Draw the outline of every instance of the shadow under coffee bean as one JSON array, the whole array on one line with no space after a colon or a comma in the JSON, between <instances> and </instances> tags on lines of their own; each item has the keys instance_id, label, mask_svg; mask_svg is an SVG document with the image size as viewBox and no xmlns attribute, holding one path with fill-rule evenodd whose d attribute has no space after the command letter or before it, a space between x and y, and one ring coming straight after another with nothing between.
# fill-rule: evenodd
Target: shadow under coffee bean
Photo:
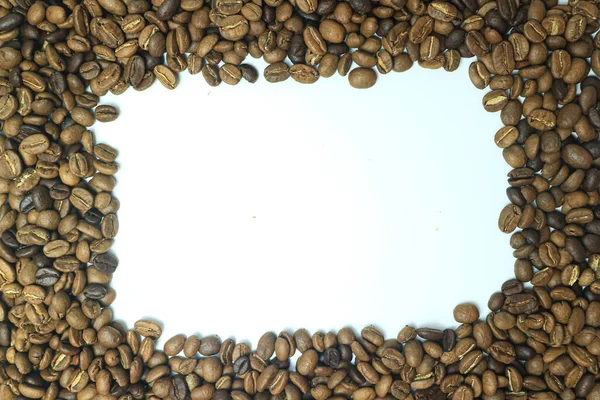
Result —
<instances>
[{"instance_id":1,"label":"shadow under coffee bean","mask_svg":"<svg viewBox=\"0 0 600 400\"><path fill-rule=\"evenodd\" d=\"M598 158L600 42L597 4L586 0L557 5L553 0L479 2L471 1L333 1L203 2L199 0L102 0L82 2L6 2L0 5L0 115L4 135L0 136L0 291L0 398L5 399L213 399L326 398L365 400L384 399L598 399L600 288L596 275L600 264L599 185ZM154 345L163 330L151 321L138 321L130 331L114 320L111 307L117 293L109 286L118 261L110 251L117 231L119 202L114 196L117 148L97 143L90 127L95 123L94 109L109 90L115 94L148 88L157 80L169 90L179 85L178 72L200 73L210 86L256 80L257 73L245 62L248 55L268 62L263 75L268 82L294 81L308 85L338 72L355 88L371 88L382 74L405 71L417 62L422 68L456 70L462 58L474 58L468 72L475 87L491 89L483 95L483 109L499 113L504 127L493 137L509 166L507 204L500 214L498 228L510 236L516 262L515 277L489 298L490 313L483 317L473 304L459 304L454 310L456 329L405 328L390 340L371 325L358 332L346 327L337 332L264 333L255 349L231 339L177 335L166 341L161 351ZM100 119L114 120L114 111L99 109ZM295 370L290 369L289 358L299 353Z\"/></svg>"}]
</instances>

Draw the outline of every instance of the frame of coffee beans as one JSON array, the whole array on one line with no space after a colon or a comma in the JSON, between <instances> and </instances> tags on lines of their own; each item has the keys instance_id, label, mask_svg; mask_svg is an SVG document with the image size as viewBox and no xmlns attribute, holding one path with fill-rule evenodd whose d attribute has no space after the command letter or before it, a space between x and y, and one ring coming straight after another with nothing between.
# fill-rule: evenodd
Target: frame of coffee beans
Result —
<instances>
[{"instance_id":1,"label":"frame of coffee beans","mask_svg":"<svg viewBox=\"0 0 600 400\"><path fill-rule=\"evenodd\" d=\"M347 400L556 400L600 400L600 79L599 7L591 0L407 0L0 0L0 395L0 399L91 400L171 399L176 400ZM416 63L423 68L455 71L463 58L469 60L469 79L483 93L483 109L499 113L502 125L493 138L511 168L506 192L509 203L500 213L498 228L509 235L515 259L514 276L489 298L489 312L483 316L473 304L460 304L453 310L457 325L444 330L406 326L395 337L386 337L372 325L358 332L346 326L335 332L266 332L254 348L230 339L177 335L156 346L163 329L153 320L139 320L129 329L113 319L112 304L116 295L110 284L119 261L110 250L118 231L119 201L114 196L118 149L94 141L93 123L114 121L119 113L115 107L99 104L104 94L146 89L157 80L169 90L178 87L178 73L201 74L208 85L255 83L261 74L268 82L296 81L305 85L340 74L356 89L371 88L381 75L406 71ZM269 65L260 74L246 59L261 58ZM289 359L299 355L293 369Z\"/></svg>"}]
</instances>

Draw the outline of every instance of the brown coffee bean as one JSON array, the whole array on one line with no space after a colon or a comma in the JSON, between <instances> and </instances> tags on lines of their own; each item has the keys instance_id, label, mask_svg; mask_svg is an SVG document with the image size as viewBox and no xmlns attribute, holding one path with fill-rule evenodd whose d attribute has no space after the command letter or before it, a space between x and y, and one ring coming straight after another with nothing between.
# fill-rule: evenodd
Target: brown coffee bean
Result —
<instances>
[{"instance_id":1,"label":"brown coffee bean","mask_svg":"<svg viewBox=\"0 0 600 400\"><path fill-rule=\"evenodd\" d=\"M101 122L111 122L117 119L119 115L118 111L115 107L108 105L101 105L95 108L95 113L96 119Z\"/></svg>"},{"instance_id":2,"label":"brown coffee bean","mask_svg":"<svg viewBox=\"0 0 600 400\"><path fill-rule=\"evenodd\" d=\"M97 336L99 343L108 348L115 348L123 342L123 337L120 332L116 329L110 326L104 326L99 329Z\"/></svg>"},{"instance_id":3,"label":"brown coffee bean","mask_svg":"<svg viewBox=\"0 0 600 400\"><path fill-rule=\"evenodd\" d=\"M439 1L434 1L428 5L427 10L428 15L434 19L439 21L450 22L456 18L458 11L456 7L450 3L443 2Z\"/></svg>"},{"instance_id":4,"label":"brown coffee bean","mask_svg":"<svg viewBox=\"0 0 600 400\"><path fill-rule=\"evenodd\" d=\"M547 36L547 32L539 21L535 20L528 20L523 27L523 33L528 40L533 43L540 43L544 41Z\"/></svg>"},{"instance_id":5,"label":"brown coffee bean","mask_svg":"<svg viewBox=\"0 0 600 400\"><path fill-rule=\"evenodd\" d=\"M309 84L314 83L318 80L319 76L318 72L312 67L306 65L300 64L296 64L291 67L289 71L292 78L296 81L300 83Z\"/></svg>"},{"instance_id":6,"label":"brown coffee bean","mask_svg":"<svg viewBox=\"0 0 600 400\"><path fill-rule=\"evenodd\" d=\"M219 70L219 75L222 81L230 85L236 85L240 81L242 77L242 73L239 68L232 64L224 64Z\"/></svg>"},{"instance_id":7,"label":"brown coffee bean","mask_svg":"<svg viewBox=\"0 0 600 400\"><path fill-rule=\"evenodd\" d=\"M516 65L515 60L514 52L512 44L508 41L503 41L495 46L494 47L492 53L492 57L494 69L498 74L505 75L511 74Z\"/></svg>"},{"instance_id":8,"label":"brown coffee bean","mask_svg":"<svg viewBox=\"0 0 600 400\"><path fill-rule=\"evenodd\" d=\"M454 308L454 318L457 322L462 323L472 323L479 319L479 312L477 308L474 304L464 303L459 305Z\"/></svg>"},{"instance_id":9,"label":"brown coffee bean","mask_svg":"<svg viewBox=\"0 0 600 400\"><path fill-rule=\"evenodd\" d=\"M308 375L312 374L317 364L318 360L318 355L316 351L311 348L303 353L297 361L296 366L297 371L302 375Z\"/></svg>"},{"instance_id":10,"label":"brown coffee bean","mask_svg":"<svg viewBox=\"0 0 600 400\"><path fill-rule=\"evenodd\" d=\"M510 233L514 231L517 227L519 223L521 218L522 212L520 208L514 205L507 205L502 211L500 215L498 225L501 231L505 233Z\"/></svg>"},{"instance_id":11,"label":"brown coffee bean","mask_svg":"<svg viewBox=\"0 0 600 400\"><path fill-rule=\"evenodd\" d=\"M569 165L575 168L588 169L591 165L592 161L592 156L582 147L578 145L573 144L569 144L564 146L561 152L562 159Z\"/></svg>"},{"instance_id":12,"label":"brown coffee bean","mask_svg":"<svg viewBox=\"0 0 600 400\"><path fill-rule=\"evenodd\" d=\"M344 41L346 34L345 28L339 23L333 20L326 20L320 23L319 30L323 39L331 43L341 43Z\"/></svg>"},{"instance_id":13,"label":"brown coffee bean","mask_svg":"<svg viewBox=\"0 0 600 400\"><path fill-rule=\"evenodd\" d=\"M43 134L35 134L24 138L20 145L19 149L24 152L29 154L36 155L43 153L50 147L50 142L48 138Z\"/></svg>"},{"instance_id":14,"label":"brown coffee bean","mask_svg":"<svg viewBox=\"0 0 600 400\"><path fill-rule=\"evenodd\" d=\"M371 69L367 68L356 68L350 72L349 77L349 81L352 87L359 89L366 89L374 86L377 80L377 76L376 72Z\"/></svg>"},{"instance_id":15,"label":"brown coffee bean","mask_svg":"<svg viewBox=\"0 0 600 400\"><path fill-rule=\"evenodd\" d=\"M483 101L483 105L486 111L491 112L496 112L501 110L508 102L508 96L504 90L494 90L489 92L484 96Z\"/></svg>"},{"instance_id":16,"label":"brown coffee bean","mask_svg":"<svg viewBox=\"0 0 600 400\"><path fill-rule=\"evenodd\" d=\"M243 16L239 15L233 15L225 18L220 22L219 29L221 34L225 39L234 41L242 39L249 31L250 27L248 21Z\"/></svg>"},{"instance_id":17,"label":"brown coffee bean","mask_svg":"<svg viewBox=\"0 0 600 400\"><path fill-rule=\"evenodd\" d=\"M18 154L11 150L9 150L0 155L0 177L6 179L13 179L17 177L21 174L23 168L22 166L22 162Z\"/></svg>"},{"instance_id":18,"label":"brown coffee bean","mask_svg":"<svg viewBox=\"0 0 600 400\"><path fill-rule=\"evenodd\" d=\"M156 77L161 84L168 89L172 90L176 88L178 83L178 79L176 74L172 70L166 66L162 65L158 65L154 67L153 72Z\"/></svg>"},{"instance_id":19,"label":"brown coffee bean","mask_svg":"<svg viewBox=\"0 0 600 400\"><path fill-rule=\"evenodd\" d=\"M312 14L316 12L317 10L318 2L314 0L300 0L297 4L298 7L303 13L308 14Z\"/></svg>"},{"instance_id":20,"label":"brown coffee bean","mask_svg":"<svg viewBox=\"0 0 600 400\"><path fill-rule=\"evenodd\" d=\"M274 83L282 82L286 80L290 77L290 69L286 64L282 62L278 62L270 65L264 70L264 75L265 79L269 82Z\"/></svg>"},{"instance_id":21,"label":"brown coffee bean","mask_svg":"<svg viewBox=\"0 0 600 400\"><path fill-rule=\"evenodd\" d=\"M134 325L135 331L142 336L157 339L162 335L162 329L160 325L153 321L149 320L138 320Z\"/></svg>"},{"instance_id":22,"label":"brown coffee bean","mask_svg":"<svg viewBox=\"0 0 600 400\"><path fill-rule=\"evenodd\" d=\"M183 349L186 340L186 336L182 334L174 336L166 341L164 345L164 351L166 355L171 357L175 356L180 353Z\"/></svg>"},{"instance_id":23,"label":"brown coffee bean","mask_svg":"<svg viewBox=\"0 0 600 400\"><path fill-rule=\"evenodd\" d=\"M307 47L313 54L320 55L324 55L327 51L327 46L319 30L309 26L304 32L303 35L304 41Z\"/></svg>"},{"instance_id":24,"label":"brown coffee bean","mask_svg":"<svg viewBox=\"0 0 600 400\"><path fill-rule=\"evenodd\" d=\"M534 128L542 131L546 131L554 128L556 124L556 115L552 112L547 110L541 109L537 109L530 112L528 116L528 122L530 126Z\"/></svg>"}]
</instances>

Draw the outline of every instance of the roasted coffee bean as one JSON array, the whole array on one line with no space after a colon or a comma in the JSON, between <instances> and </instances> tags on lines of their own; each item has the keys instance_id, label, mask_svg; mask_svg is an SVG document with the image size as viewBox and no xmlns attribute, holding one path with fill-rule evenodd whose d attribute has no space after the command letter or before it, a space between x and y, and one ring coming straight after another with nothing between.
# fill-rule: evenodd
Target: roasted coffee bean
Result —
<instances>
[{"instance_id":1,"label":"roasted coffee bean","mask_svg":"<svg viewBox=\"0 0 600 400\"><path fill-rule=\"evenodd\" d=\"M341 356L339 351L337 349L333 348L329 348L325 351L324 356L324 361L326 365L333 368L337 368L342 360L341 361Z\"/></svg>"},{"instance_id":2,"label":"roasted coffee bean","mask_svg":"<svg viewBox=\"0 0 600 400\"><path fill-rule=\"evenodd\" d=\"M157 18L161 20L168 20L173 17L180 5L181 0L164 0L158 8L156 14Z\"/></svg>"},{"instance_id":3,"label":"roasted coffee bean","mask_svg":"<svg viewBox=\"0 0 600 400\"><path fill-rule=\"evenodd\" d=\"M476 321L479 317L479 312L476 306L472 304L465 303L459 305L455 307L454 312L454 317L457 322L462 323L472 323Z\"/></svg>"},{"instance_id":4,"label":"roasted coffee bean","mask_svg":"<svg viewBox=\"0 0 600 400\"><path fill-rule=\"evenodd\" d=\"M101 105L95 108L95 116L98 121L103 122L110 122L116 120L119 114L118 110L115 107L107 105Z\"/></svg>"},{"instance_id":5,"label":"roasted coffee bean","mask_svg":"<svg viewBox=\"0 0 600 400\"><path fill-rule=\"evenodd\" d=\"M45 210L51 207L52 203L52 200L50 196L49 192L47 188L43 186L38 186L33 189L31 193L33 204L35 208L38 212Z\"/></svg>"},{"instance_id":6,"label":"roasted coffee bean","mask_svg":"<svg viewBox=\"0 0 600 400\"><path fill-rule=\"evenodd\" d=\"M290 69L286 64L282 62L278 62L270 65L265 69L264 74L265 79L269 82L273 83L282 82L288 79L290 75Z\"/></svg>"},{"instance_id":7,"label":"roasted coffee bean","mask_svg":"<svg viewBox=\"0 0 600 400\"><path fill-rule=\"evenodd\" d=\"M84 296L88 299L99 300L103 299L104 298L108 295L108 290L105 286L98 284L88 284L83 291Z\"/></svg>"},{"instance_id":8,"label":"roasted coffee bean","mask_svg":"<svg viewBox=\"0 0 600 400\"><path fill-rule=\"evenodd\" d=\"M255 83L258 79L258 73L256 69L252 66L248 64L241 64L239 67L240 70L244 79L250 83Z\"/></svg>"},{"instance_id":9,"label":"roasted coffee bean","mask_svg":"<svg viewBox=\"0 0 600 400\"><path fill-rule=\"evenodd\" d=\"M178 84L178 79L176 74L169 68L163 65L158 65L154 67L153 72L159 82L166 88L171 90L176 88Z\"/></svg>"},{"instance_id":10,"label":"roasted coffee bean","mask_svg":"<svg viewBox=\"0 0 600 400\"><path fill-rule=\"evenodd\" d=\"M109 253L103 253L105 254L100 254L93 258L93 264L96 268L102 272L109 273L113 273L117 269L118 265L118 260L113 254Z\"/></svg>"},{"instance_id":11,"label":"roasted coffee bean","mask_svg":"<svg viewBox=\"0 0 600 400\"><path fill-rule=\"evenodd\" d=\"M148 320L138 320L134 325L135 331L141 336L150 338L157 339L162 335L162 327L154 321Z\"/></svg>"},{"instance_id":12,"label":"roasted coffee bean","mask_svg":"<svg viewBox=\"0 0 600 400\"><path fill-rule=\"evenodd\" d=\"M189 391L188 384L185 379L182 375L178 374L173 377L172 384L170 387L169 391L171 398L176 399L181 399L183 400L189 397Z\"/></svg>"},{"instance_id":13,"label":"roasted coffee bean","mask_svg":"<svg viewBox=\"0 0 600 400\"><path fill-rule=\"evenodd\" d=\"M0 31L4 32L9 31L18 27L23 23L24 19L23 14L14 12L15 13L8 13L1 18L0 19Z\"/></svg>"},{"instance_id":14,"label":"roasted coffee bean","mask_svg":"<svg viewBox=\"0 0 600 400\"><path fill-rule=\"evenodd\" d=\"M35 277L36 277L36 284L45 287L52 286L59 280L60 276L59 272L52 268L41 268L37 270Z\"/></svg>"},{"instance_id":15,"label":"roasted coffee bean","mask_svg":"<svg viewBox=\"0 0 600 400\"><path fill-rule=\"evenodd\" d=\"M349 72L349 81L352 87L359 89L366 89L372 87L376 82L377 78L377 74L372 69L368 68L357 68Z\"/></svg>"},{"instance_id":16,"label":"roasted coffee bean","mask_svg":"<svg viewBox=\"0 0 600 400\"><path fill-rule=\"evenodd\" d=\"M290 76L297 82L307 84L315 83L319 79L319 74L313 67L301 64L294 64L289 70Z\"/></svg>"},{"instance_id":17,"label":"roasted coffee bean","mask_svg":"<svg viewBox=\"0 0 600 400\"><path fill-rule=\"evenodd\" d=\"M372 5L370 1L366 0L353 0L349 2L350 5L354 11L361 14L365 14L369 13L372 9Z\"/></svg>"},{"instance_id":18,"label":"roasted coffee bean","mask_svg":"<svg viewBox=\"0 0 600 400\"><path fill-rule=\"evenodd\" d=\"M249 31L249 25L248 21L243 16L239 15L233 15L223 19L220 24L219 29L221 34L225 39L234 41L242 39Z\"/></svg>"}]
</instances>

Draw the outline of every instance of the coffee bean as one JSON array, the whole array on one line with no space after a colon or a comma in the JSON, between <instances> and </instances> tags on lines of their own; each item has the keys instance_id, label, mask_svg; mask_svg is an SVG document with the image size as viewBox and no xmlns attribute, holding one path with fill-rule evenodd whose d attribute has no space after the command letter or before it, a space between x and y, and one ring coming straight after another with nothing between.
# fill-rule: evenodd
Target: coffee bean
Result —
<instances>
[{"instance_id":1,"label":"coffee bean","mask_svg":"<svg viewBox=\"0 0 600 400\"><path fill-rule=\"evenodd\" d=\"M50 196L49 191L46 187L41 186L37 186L32 190L31 195L33 204L35 208L38 212L45 210L51 207L52 203L52 200Z\"/></svg>"},{"instance_id":2,"label":"coffee bean","mask_svg":"<svg viewBox=\"0 0 600 400\"><path fill-rule=\"evenodd\" d=\"M309 349L301 355L296 364L296 368L299 374L303 375L307 375L311 374L314 370L318 361L318 355L316 351L312 349Z\"/></svg>"},{"instance_id":3,"label":"coffee bean","mask_svg":"<svg viewBox=\"0 0 600 400\"><path fill-rule=\"evenodd\" d=\"M447 22L451 22L457 15L458 11L456 7L450 3L443 2L439 1L434 1L428 5L427 9L427 13L433 18L439 21Z\"/></svg>"},{"instance_id":4,"label":"coffee bean","mask_svg":"<svg viewBox=\"0 0 600 400\"><path fill-rule=\"evenodd\" d=\"M169 391L171 398L179 400L184 400L189 398L189 391L188 384L185 379L182 375L178 374L173 377L172 384Z\"/></svg>"},{"instance_id":5,"label":"coffee bean","mask_svg":"<svg viewBox=\"0 0 600 400\"><path fill-rule=\"evenodd\" d=\"M350 72L349 77L349 81L352 87L359 89L366 89L374 86L377 80L377 74L372 69L368 68L356 68Z\"/></svg>"},{"instance_id":6,"label":"coffee bean","mask_svg":"<svg viewBox=\"0 0 600 400\"><path fill-rule=\"evenodd\" d=\"M536 129L543 131L546 131L554 128L556 124L556 117L554 113L550 111L542 109L536 109L531 112L528 116L528 121L529 125Z\"/></svg>"},{"instance_id":7,"label":"coffee bean","mask_svg":"<svg viewBox=\"0 0 600 400\"><path fill-rule=\"evenodd\" d=\"M250 83L255 83L258 79L258 73L256 69L252 66L248 64L241 64L239 67L240 70L244 79Z\"/></svg>"},{"instance_id":8,"label":"coffee bean","mask_svg":"<svg viewBox=\"0 0 600 400\"><path fill-rule=\"evenodd\" d=\"M109 273L113 273L117 269L118 265L118 260L113 254L109 253L103 253L105 254L100 254L93 258L93 264L96 268L102 272Z\"/></svg>"},{"instance_id":9,"label":"coffee bean","mask_svg":"<svg viewBox=\"0 0 600 400\"><path fill-rule=\"evenodd\" d=\"M142 336L157 339L162 335L162 329L160 325L153 321L149 320L139 320L135 322L134 327L135 331Z\"/></svg>"},{"instance_id":10,"label":"coffee bean","mask_svg":"<svg viewBox=\"0 0 600 400\"><path fill-rule=\"evenodd\" d=\"M44 134L38 133L27 137L20 143L19 149L28 154L37 155L45 152L50 146L50 142Z\"/></svg>"},{"instance_id":11,"label":"coffee bean","mask_svg":"<svg viewBox=\"0 0 600 400\"><path fill-rule=\"evenodd\" d=\"M242 77L242 73L239 68L234 65L230 64L224 64L219 70L219 75L222 81L230 85L236 85L240 81Z\"/></svg>"},{"instance_id":12,"label":"coffee bean","mask_svg":"<svg viewBox=\"0 0 600 400\"><path fill-rule=\"evenodd\" d=\"M366 0L352 0L348 2L354 11L361 14L365 14L369 13L372 9L372 5L370 1Z\"/></svg>"},{"instance_id":13,"label":"coffee bean","mask_svg":"<svg viewBox=\"0 0 600 400\"><path fill-rule=\"evenodd\" d=\"M47 286L52 286L59 280L60 276L59 272L52 268L40 268L36 273L36 284L42 286L49 287Z\"/></svg>"},{"instance_id":14,"label":"coffee bean","mask_svg":"<svg viewBox=\"0 0 600 400\"><path fill-rule=\"evenodd\" d=\"M66 185L61 184L57 184L52 186L49 190L49 194L52 199L57 200L64 200L68 198L70 194L70 190L68 186Z\"/></svg>"},{"instance_id":15,"label":"coffee bean","mask_svg":"<svg viewBox=\"0 0 600 400\"><path fill-rule=\"evenodd\" d=\"M511 43L507 41L504 41L493 47L492 56L494 68L497 73L503 75L511 74L515 67L515 59L513 47Z\"/></svg>"},{"instance_id":16,"label":"coffee bean","mask_svg":"<svg viewBox=\"0 0 600 400\"><path fill-rule=\"evenodd\" d=\"M242 39L249 31L249 25L248 21L243 16L239 15L235 15L224 18L220 23L219 28L221 34L225 39L234 41Z\"/></svg>"},{"instance_id":17,"label":"coffee bean","mask_svg":"<svg viewBox=\"0 0 600 400\"><path fill-rule=\"evenodd\" d=\"M202 69L202 74L205 80L210 86L214 87L218 86L221 82L221 79L219 74L218 67L217 67L213 65L205 65Z\"/></svg>"},{"instance_id":18,"label":"coffee bean","mask_svg":"<svg viewBox=\"0 0 600 400\"><path fill-rule=\"evenodd\" d=\"M0 177L6 179L13 179L20 175L22 171L22 162L19 156L12 150L9 150L0 155Z\"/></svg>"},{"instance_id":19,"label":"coffee bean","mask_svg":"<svg viewBox=\"0 0 600 400\"><path fill-rule=\"evenodd\" d=\"M108 348L115 348L122 342L123 338L120 332L116 329L110 326L104 326L98 330L98 339L99 343Z\"/></svg>"},{"instance_id":20,"label":"coffee bean","mask_svg":"<svg viewBox=\"0 0 600 400\"><path fill-rule=\"evenodd\" d=\"M325 364L333 368L337 368L339 365L341 361L341 357L340 353L337 349L333 348L328 348L325 352L324 356L324 360Z\"/></svg>"},{"instance_id":21,"label":"coffee bean","mask_svg":"<svg viewBox=\"0 0 600 400\"><path fill-rule=\"evenodd\" d=\"M158 8L156 12L156 16L161 20L167 20L171 19L179 7L182 0L164 0Z\"/></svg>"},{"instance_id":22,"label":"coffee bean","mask_svg":"<svg viewBox=\"0 0 600 400\"><path fill-rule=\"evenodd\" d=\"M264 70L264 75L265 79L269 82L274 83L282 82L288 79L290 75L290 69L286 64L282 62L278 62L270 65Z\"/></svg>"},{"instance_id":23,"label":"coffee bean","mask_svg":"<svg viewBox=\"0 0 600 400\"><path fill-rule=\"evenodd\" d=\"M494 112L499 111L508 103L508 98L504 90L494 90L489 92L484 96L483 101L483 105L486 111L490 112Z\"/></svg>"},{"instance_id":24,"label":"coffee bean","mask_svg":"<svg viewBox=\"0 0 600 400\"><path fill-rule=\"evenodd\" d=\"M563 160L569 165L575 168L589 169L593 160L591 156L583 147L576 145L572 144L568 144L563 147L561 154Z\"/></svg>"},{"instance_id":25,"label":"coffee bean","mask_svg":"<svg viewBox=\"0 0 600 400\"><path fill-rule=\"evenodd\" d=\"M310 26L304 31L303 37L306 46L313 54L320 55L324 55L327 51L327 45L320 32L316 29Z\"/></svg>"},{"instance_id":26,"label":"coffee bean","mask_svg":"<svg viewBox=\"0 0 600 400\"><path fill-rule=\"evenodd\" d=\"M312 67L306 65L300 64L294 64L289 70L290 76L297 82L305 84L309 84L314 83L318 80L319 76L318 72Z\"/></svg>"},{"instance_id":27,"label":"coffee bean","mask_svg":"<svg viewBox=\"0 0 600 400\"><path fill-rule=\"evenodd\" d=\"M9 31L18 27L23 23L24 19L23 14L18 13L14 12L15 13L9 13L0 18L0 31L4 32Z\"/></svg>"},{"instance_id":28,"label":"coffee bean","mask_svg":"<svg viewBox=\"0 0 600 400\"><path fill-rule=\"evenodd\" d=\"M103 286L98 284L89 284L91 285L87 285L83 292L85 297L92 299L99 300L103 298L108 294L108 290Z\"/></svg>"},{"instance_id":29,"label":"coffee bean","mask_svg":"<svg viewBox=\"0 0 600 400\"><path fill-rule=\"evenodd\" d=\"M521 218L522 212L520 208L514 205L507 205L502 211L500 215L498 225L501 231L505 233L510 233L514 231L519 223Z\"/></svg>"},{"instance_id":30,"label":"coffee bean","mask_svg":"<svg viewBox=\"0 0 600 400\"><path fill-rule=\"evenodd\" d=\"M209 336L202 339L201 338L199 352L201 355L208 356L218 354L221 348L221 342L219 338L215 336Z\"/></svg>"},{"instance_id":31,"label":"coffee bean","mask_svg":"<svg viewBox=\"0 0 600 400\"><path fill-rule=\"evenodd\" d=\"M483 89L488 86L490 82L491 76L489 72L484 64L480 62L473 62L469 67L469 76L474 86L479 89Z\"/></svg>"},{"instance_id":32,"label":"coffee bean","mask_svg":"<svg viewBox=\"0 0 600 400\"><path fill-rule=\"evenodd\" d=\"M345 38L346 34L345 28L339 23L335 21L331 20L326 20L320 23L319 30L323 39L331 43L342 43Z\"/></svg>"},{"instance_id":33,"label":"coffee bean","mask_svg":"<svg viewBox=\"0 0 600 400\"><path fill-rule=\"evenodd\" d=\"M174 336L165 342L164 347L164 351L167 356L174 356L180 353L183 349L184 344L186 339L185 335L181 334Z\"/></svg>"},{"instance_id":34,"label":"coffee bean","mask_svg":"<svg viewBox=\"0 0 600 400\"><path fill-rule=\"evenodd\" d=\"M95 113L96 119L101 122L111 122L117 119L119 115L118 111L115 107L107 105L101 105L95 108Z\"/></svg>"},{"instance_id":35,"label":"coffee bean","mask_svg":"<svg viewBox=\"0 0 600 400\"><path fill-rule=\"evenodd\" d=\"M479 317L479 312L476 306L472 304L467 303L463 303L455 307L454 312L454 317L457 322L462 323L472 323L476 321Z\"/></svg>"},{"instance_id":36,"label":"coffee bean","mask_svg":"<svg viewBox=\"0 0 600 400\"><path fill-rule=\"evenodd\" d=\"M507 21L512 21L516 18L518 9L517 1L516 3L514 0L498 0L498 10L502 18Z\"/></svg>"},{"instance_id":37,"label":"coffee bean","mask_svg":"<svg viewBox=\"0 0 600 400\"><path fill-rule=\"evenodd\" d=\"M178 79L176 74L169 68L163 65L158 65L154 67L153 73L161 84L168 89L172 90L176 88L178 84Z\"/></svg>"}]
</instances>

